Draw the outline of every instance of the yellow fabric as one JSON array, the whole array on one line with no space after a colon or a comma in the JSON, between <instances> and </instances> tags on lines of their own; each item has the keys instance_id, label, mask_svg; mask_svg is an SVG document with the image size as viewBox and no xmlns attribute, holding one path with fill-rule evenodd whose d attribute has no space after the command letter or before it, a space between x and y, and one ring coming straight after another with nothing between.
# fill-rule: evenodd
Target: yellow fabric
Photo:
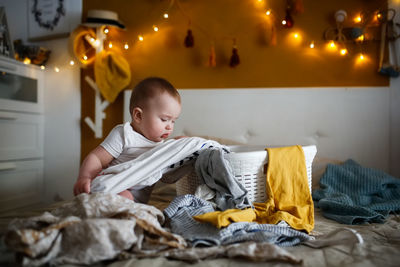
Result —
<instances>
[{"instance_id":1,"label":"yellow fabric","mask_svg":"<svg viewBox=\"0 0 400 267\"><path fill-rule=\"evenodd\" d=\"M211 212L200 215L194 216L193 218L201 222L208 222L214 225L219 228L228 226L232 222L253 222L256 218L256 214L252 208L242 210L236 209L230 209L223 211L219 211Z\"/></svg>"},{"instance_id":2,"label":"yellow fabric","mask_svg":"<svg viewBox=\"0 0 400 267\"><path fill-rule=\"evenodd\" d=\"M78 26L71 34L69 40L69 45L70 51L74 57L81 65L81 66L85 67L91 64L95 61L96 50L88 41L85 37L87 34L91 38L96 39L96 34L94 30L90 28L82 26ZM83 59L85 55L88 59Z\"/></svg>"},{"instance_id":3,"label":"yellow fabric","mask_svg":"<svg viewBox=\"0 0 400 267\"><path fill-rule=\"evenodd\" d=\"M314 207L310 191L308 185L308 181L304 153L301 146L290 146L292 147L274 148L267 148L268 154L268 165L266 186L266 190L268 199L265 203L254 203L257 215L257 222L264 223L275 224L282 220L287 222L293 228L299 230L305 230L309 233L314 227Z\"/></svg>"},{"instance_id":4,"label":"yellow fabric","mask_svg":"<svg viewBox=\"0 0 400 267\"><path fill-rule=\"evenodd\" d=\"M309 189L304 153L301 146L290 146L292 147L274 148L267 148L268 154L268 165L266 187L267 196L268 198L265 203L254 203L255 210L249 209L242 210L234 209L213 212L200 215L193 217L198 221L211 223L219 228L227 226L232 222L249 222L256 221L259 223L275 224L282 220L287 222L292 228L309 232L314 228L314 208L312 198Z\"/></svg>"},{"instance_id":5,"label":"yellow fabric","mask_svg":"<svg viewBox=\"0 0 400 267\"><path fill-rule=\"evenodd\" d=\"M105 99L111 103L114 102L119 93L129 85L131 78L131 73L129 64L126 59L117 53L113 51L109 50L110 51L104 50L96 55L94 70L95 77L96 83L102 95Z\"/></svg>"}]
</instances>

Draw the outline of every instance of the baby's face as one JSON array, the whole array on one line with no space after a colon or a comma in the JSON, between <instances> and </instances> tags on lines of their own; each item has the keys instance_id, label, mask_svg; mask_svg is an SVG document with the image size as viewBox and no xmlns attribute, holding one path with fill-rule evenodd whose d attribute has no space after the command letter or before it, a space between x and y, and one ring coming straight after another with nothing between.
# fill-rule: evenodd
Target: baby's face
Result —
<instances>
[{"instance_id":1,"label":"baby's face","mask_svg":"<svg viewBox=\"0 0 400 267\"><path fill-rule=\"evenodd\" d=\"M142 114L142 120L139 126L141 133L148 139L152 141L157 142L161 141L167 138L172 134L174 127L175 122L178 118L181 112L181 104L174 97L167 93L164 93L149 100Z\"/></svg>"}]
</instances>

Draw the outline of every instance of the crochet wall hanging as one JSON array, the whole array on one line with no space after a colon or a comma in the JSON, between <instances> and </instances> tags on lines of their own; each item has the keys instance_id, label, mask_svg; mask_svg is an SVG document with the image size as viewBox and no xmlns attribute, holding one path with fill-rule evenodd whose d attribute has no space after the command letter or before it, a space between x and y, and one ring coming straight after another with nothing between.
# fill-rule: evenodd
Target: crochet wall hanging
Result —
<instances>
[{"instance_id":1,"label":"crochet wall hanging","mask_svg":"<svg viewBox=\"0 0 400 267\"><path fill-rule=\"evenodd\" d=\"M86 74L84 79L87 83L95 92L95 110L94 121L88 116L84 118L84 121L94 133L95 138L103 138L103 120L106 116L104 111L110 104L114 102L120 92L130 83L131 77L131 73L129 64L123 56L114 49L106 49L112 47L112 42L107 39L107 34L111 27L122 29L126 28L118 19L117 13L106 10L88 10L87 21L75 29L70 38L70 48L75 58L83 68L93 67L94 71L94 81L91 76ZM105 46L106 39L109 46Z\"/></svg>"}]
</instances>

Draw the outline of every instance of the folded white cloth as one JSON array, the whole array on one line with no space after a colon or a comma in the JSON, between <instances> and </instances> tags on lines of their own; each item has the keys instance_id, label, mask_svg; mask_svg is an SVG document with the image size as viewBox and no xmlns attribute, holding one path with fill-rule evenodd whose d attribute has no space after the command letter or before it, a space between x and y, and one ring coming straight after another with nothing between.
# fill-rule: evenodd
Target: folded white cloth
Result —
<instances>
[{"instance_id":1,"label":"folded white cloth","mask_svg":"<svg viewBox=\"0 0 400 267\"><path fill-rule=\"evenodd\" d=\"M178 165L199 150L212 147L222 147L228 150L228 148L215 141L196 137L188 137L175 140L171 139L147 151L135 159L116 165L109 167L102 171L100 175L93 180L91 186L91 192L102 192L119 193L130 188L135 187L139 188L151 185L157 182L162 176L162 174L172 170L170 165Z\"/></svg>"}]
</instances>

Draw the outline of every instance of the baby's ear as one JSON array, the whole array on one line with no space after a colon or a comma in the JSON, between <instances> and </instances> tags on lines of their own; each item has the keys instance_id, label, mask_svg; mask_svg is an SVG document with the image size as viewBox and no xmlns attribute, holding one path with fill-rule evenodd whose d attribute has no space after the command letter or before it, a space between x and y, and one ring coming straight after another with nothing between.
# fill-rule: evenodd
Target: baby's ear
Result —
<instances>
[{"instance_id":1,"label":"baby's ear","mask_svg":"<svg viewBox=\"0 0 400 267\"><path fill-rule=\"evenodd\" d=\"M132 112L131 117L132 115L132 120L136 122L136 123L140 123L142 119L142 114L143 112L141 108L137 107L135 107Z\"/></svg>"}]
</instances>

